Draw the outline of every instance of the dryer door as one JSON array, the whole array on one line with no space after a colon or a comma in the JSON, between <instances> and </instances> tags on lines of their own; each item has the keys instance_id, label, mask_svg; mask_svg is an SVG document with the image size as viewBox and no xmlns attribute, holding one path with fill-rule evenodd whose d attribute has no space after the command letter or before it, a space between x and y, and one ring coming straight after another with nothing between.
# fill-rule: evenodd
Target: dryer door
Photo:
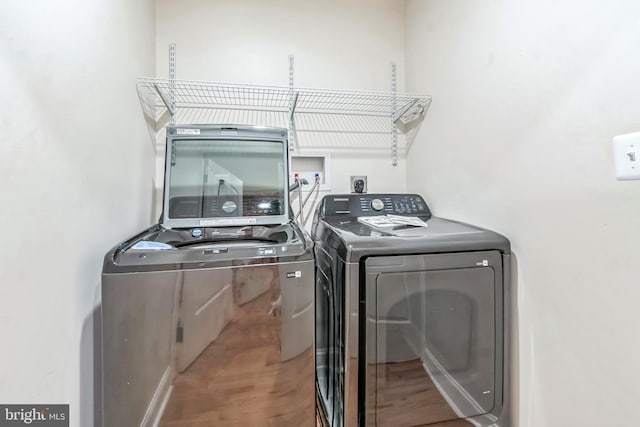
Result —
<instances>
[{"instance_id":1,"label":"dryer door","mask_svg":"<svg viewBox=\"0 0 640 427\"><path fill-rule=\"evenodd\" d=\"M366 351L364 355L366 394L366 425L403 427L420 426L456 419L485 418L490 421L492 411L501 403L502 353L502 261L500 252L491 252L381 257L366 259Z\"/></svg>"}]
</instances>

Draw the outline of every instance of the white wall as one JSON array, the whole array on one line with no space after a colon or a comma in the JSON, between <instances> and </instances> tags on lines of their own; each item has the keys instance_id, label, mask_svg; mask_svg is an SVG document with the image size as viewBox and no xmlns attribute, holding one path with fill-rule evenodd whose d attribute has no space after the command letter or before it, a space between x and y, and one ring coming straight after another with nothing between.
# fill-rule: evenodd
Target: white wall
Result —
<instances>
[{"instance_id":1,"label":"white wall","mask_svg":"<svg viewBox=\"0 0 640 427\"><path fill-rule=\"evenodd\" d=\"M404 50L404 3L393 0L332 0L319 2L312 0L248 0L236 1L214 0L157 0L157 40L156 63L159 76L168 76L168 44L174 42L177 46L177 77L181 79L288 86L288 54L295 56L295 86L310 87L334 89L390 91L390 62L396 62L398 69L398 90L403 90ZM332 152L332 192L349 192L349 176L354 175L368 175L370 191L404 191L406 184L405 162L402 158L398 167L391 166L390 151L350 152L343 150L328 150ZM314 147L327 151L330 143Z\"/></svg>"},{"instance_id":2,"label":"white wall","mask_svg":"<svg viewBox=\"0 0 640 427\"><path fill-rule=\"evenodd\" d=\"M407 90L433 93L433 103L408 161L408 190L423 192L438 216L453 217L495 229L509 236L518 259L520 399L519 427L635 426L640 371L636 368L640 343L638 300L640 296L640 182L615 182L610 139L615 135L640 130L640 3L634 0L603 2L596 0L525 0L521 1L409 0L407 4Z\"/></svg>"},{"instance_id":3,"label":"white wall","mask_svg":"<svg viewBox=\"0 0 640 427\"><path fill-rule=\"evenodd\" d=\"M64 0L60 1L11 2L4 4L0 20L0 202L0 222L4 227L0 256L0 403L70 403L72 426L93 426L94 349L93 312L98 303L102 257L109 248L149 223L153 155L135 90L135 77L154 73L155 60L154 41L154 1L101 0L97 1Z\"/></svg>"}]
</instances>

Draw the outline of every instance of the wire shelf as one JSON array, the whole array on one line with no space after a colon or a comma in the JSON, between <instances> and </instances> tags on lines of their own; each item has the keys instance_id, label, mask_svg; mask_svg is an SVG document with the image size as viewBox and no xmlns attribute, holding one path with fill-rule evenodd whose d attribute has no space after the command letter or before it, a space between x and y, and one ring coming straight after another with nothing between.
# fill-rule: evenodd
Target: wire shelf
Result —
<instances>
[{"instance_id":1,"label":"wire shelf","mask_svg":"<svg viewBox=\"0 0 640 427\"><path fill-rule=\"evenodd\" d=\"M332 90L270 86L243 85L197 81L177 80L172 81L168 79L150 78L140 78L137 83L138 94L145 117L153 132L159 132L173 115L176 123L191 124L221 123L289 127L289 119L292 114L295 122L296 145L304 147L307 140L313 147L324 139L332 141L331 145L343 140L351 141L344 147L355 148L354 144L363 148L375 148L380 144L374 141L387 139L392 131L392 120L399 125L421 122L431 102L431 96L401 93ZM411 137L416 132L408 132L400 141L406 147L399 147L401 152L411 144L406 137ZM338 137L338 134L351 134L351 137ZM310 134L325 133L324 137ZM398 112L396 117L391 116L394 110Z\"/></svg>"}]
</instances>

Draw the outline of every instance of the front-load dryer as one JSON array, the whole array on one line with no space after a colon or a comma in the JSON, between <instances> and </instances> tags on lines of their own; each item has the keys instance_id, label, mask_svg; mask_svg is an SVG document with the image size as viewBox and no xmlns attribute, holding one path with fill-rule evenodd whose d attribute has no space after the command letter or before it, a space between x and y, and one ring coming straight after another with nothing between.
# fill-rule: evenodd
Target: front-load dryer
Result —
<instances>
[{"instance_id":1,"label":"front-load dryer","mask_svg":"<svg viewBox=\"0 0 640 427\"><path fill-rule=\"evenodd\" d=\"M510 381L510 242L500 234L463 223L432 217L424 198L413 194L352 194L326 196L317 209L312 230L316 259L316 378L318 411L324 424L333 427L493 426L509 427ZM403 225L407 218L418 218L423 224L415 226Z\"/></svg>"}]
</instances>

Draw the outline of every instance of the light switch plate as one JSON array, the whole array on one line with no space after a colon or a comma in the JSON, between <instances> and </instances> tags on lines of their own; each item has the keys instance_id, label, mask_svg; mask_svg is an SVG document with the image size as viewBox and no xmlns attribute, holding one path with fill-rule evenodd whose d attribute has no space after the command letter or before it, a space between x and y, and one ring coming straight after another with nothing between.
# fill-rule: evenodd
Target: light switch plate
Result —
<instances>
[{"instance_id":1,"label":"light switch plate","mask_svg":"<svg viewBox=\"0 0 640 427\"><path fill-rule=\"evenodd\" d=\"M640 179L640 132L626 134L613 137L614 158L617 180L635 180Z\"/></svg>"}]
</instances>

